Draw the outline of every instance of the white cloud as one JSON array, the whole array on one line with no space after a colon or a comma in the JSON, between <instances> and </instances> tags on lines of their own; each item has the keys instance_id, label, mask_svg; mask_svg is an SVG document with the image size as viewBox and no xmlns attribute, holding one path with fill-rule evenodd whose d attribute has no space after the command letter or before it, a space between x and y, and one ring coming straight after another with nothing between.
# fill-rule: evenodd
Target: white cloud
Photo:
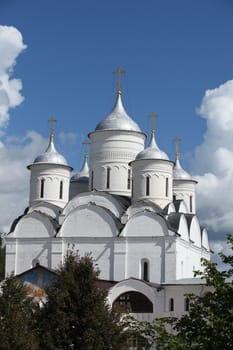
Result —
<instances>
[{"instance_id":1,"label":"white cloud","mask_svg":"<svg viewBox=\"0 0 233 350\"><path fill-rule=\"evenodd\" d=\"M32 162L36 156L44 151L49 141L35 132L31 131L22 137L12 138L7 138L5 143L0 143L0 186L1 190L0 197L1 219L0 224L0 232L8 232L10 225L15 218L23 213L23 210L28 206L29 190L29 179L30 173L27 169L26 166Z\"/></svg>"},{"instance_id":2,"label":"white cloud","mask_svg":"<svg viewBox=\"0 0 233 350\"><path fill-rule=\"evenodd\" d=\"M16 28L7 26L0 26L0 87L0 128L4 127L7 125L9 118L9 109L17 106L23 101L23 97L20 92L22 88L22 82L18 79L11 79L11 75L18 56L27 46L23 43L23 39L21 34Z\"/></svg>"},{"instance_id":3,"label":"white cloud","mask_svg":"<svg viewBox=\"0 0 233 350\"><path fill-rule=\"evenodd\" d=\"M196 148L193 164L193 168L198 175L194 177L198 179L197 193L197 199L198 213L202 223L206 225L211 233L210 238L220 241L226 240L226 233L233 233L233 138L233 79L214 89L206 91L198 112L200 116L206 119L207 125L207 129L204 135L204 142ZM224 244L222 243L222 249L224 249Z\"/></svg>"}]
</instances>

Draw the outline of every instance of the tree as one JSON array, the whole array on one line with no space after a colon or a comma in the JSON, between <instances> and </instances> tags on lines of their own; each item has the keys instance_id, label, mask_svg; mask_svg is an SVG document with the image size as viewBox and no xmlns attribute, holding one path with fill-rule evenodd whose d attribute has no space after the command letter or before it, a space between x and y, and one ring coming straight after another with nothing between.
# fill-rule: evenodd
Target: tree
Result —
<instances>
[{"instance_id":1,"label":"tree","mask_svg":"<svg viewBox=\"0 0 233 350\"><path fill-rule=\"evenodd\" d=\"M58 269L56 278L51 285L46 288L47 296L47 301L38 313L38 331L40 339L40 348L50 350L64 350L68 349L89 350L122 349L126 341L125 324L121 320L120 315L108 307L106 301L106 292L97 287L97 279L99 272L94 267L92 258L88 255L81 257L77 256L73 252L69 252L66 257L64 264Z\"/></svg>"},{"instance_id":2,"label":"tree","mask_svg":"<svg viewBox=\"0 0 233 350\"><path fill-rule=\"evenodd\" d=\"M5 249L2 245L2 241L1 234L0 235L0 281L4 279L5 273Z\"/></svg>"},{"instance_id":3,"label":"tree","mask_svg":"<svg viewBox=\"0 0 233 350\"><path fill-rule=\"evenodd\" d=\"M205 280L209 290L202 296L192 295L188 295L190 302L190 309L188 313L184 315L179 319L175 318L170 318L156 319L152 324L146 323L135 323L133 330L134 334L139 337L141 344L138 349L147 349L147 346L156 345L156 350L163 350L167 349L174 350L186 350L190 349L207 350L233 349L233 284L232 280L233 274L233 255L227 256L223 254L219 254L224 264L227 264L227 269L223 271L219 271L216 264L207 260L203 259L201 264L205 267L203 272L198 271L194 274ZM233 251L233 237L228 235L228 243Z\"/></svg>"},{"instance_id":4,"label":"tree","mask_svg":"<svg viewBox=\"0 0 233 350\"><path fill-rule=\"evenodd\" d=\"M36 338L33 328L33 315L34 305L31 299L26 295L26 290L20 281L12 276L5 279L1 284L0 301L0 346L1 350L34 350L38 349Z\"/></svg>"}]
</instances>

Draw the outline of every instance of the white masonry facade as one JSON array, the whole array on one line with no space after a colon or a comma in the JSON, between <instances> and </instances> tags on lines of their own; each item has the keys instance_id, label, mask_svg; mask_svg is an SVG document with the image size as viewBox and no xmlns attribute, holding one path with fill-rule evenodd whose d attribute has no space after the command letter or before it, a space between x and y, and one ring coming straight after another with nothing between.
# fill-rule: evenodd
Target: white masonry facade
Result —
<instances>
[{"instance_id":1,"label":"white masonry facade","mask_svg":"<svg viewBox=\"0 0 233 350\"><path fill-rule=\"evenodd\" d=\"M191 292L201 294L204 290L203 281L194 277L193 271L202 269L200 258L211 259L207 231L200 224L196 215L195 195L197 182L180 166L178 151L174 162L169 159L166 153L159 149L152 129L149 144L145 147L146 136L125 110L122 101L121 92L118 88L116 102L110 114L99 123L89 135L90 143L90 165L86 153L81 171L71 176L72 169L61 154L55 149L53 127L51 131L49 145L45 152L37 157L28 167L31 174L29 206L23 215L14 221L9 234L5 237L6 245L6 275L13 272L16 276L38 264L55 270L64 260L67 250L72 247L82 255L90 252L100 271L100 279L109 283L109 291L108 298L111 305L116 304L124 305L141 320L151 320L157 317L172 315L179 316L188 310L188 304L184 294Z\"/></svg>"}]
</instances>

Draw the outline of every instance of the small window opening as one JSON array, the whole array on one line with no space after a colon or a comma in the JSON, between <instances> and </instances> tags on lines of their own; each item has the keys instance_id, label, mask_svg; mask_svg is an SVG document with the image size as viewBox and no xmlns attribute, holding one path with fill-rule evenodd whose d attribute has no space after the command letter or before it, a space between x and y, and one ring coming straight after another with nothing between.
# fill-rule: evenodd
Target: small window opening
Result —
<instances>
[{"instance_id":1,"label":"small window opening","mask_svg":"<svg viewBox=\"0 0 233 350\"><path fill-rule=\"evenodd\" d=\"M94 171L92 169L91 174L91 192L93 189L94 175Z\"/></svg>"},{"instance_id":2,"label":"small window opening","mask_svg":"<svg viewBox=\"0 0 233 350\"><path fill-rule=\"evenodd\" d=\"M149 276L148 271L149 273L148 269L149 271L149 265L147 261L144 261L143 264L143 280L145 281L149 281Z\"/></svg>"},{"instance_id":3,"label":"small window opening","mask_svg":"<svg viewBox=\"0 0 233 350\"><path fill-rule=\"evenodd\" d=\"M173 195L173 201L177 200L176 199L176 195Z\"/></svg>"},{"instance_id":4,"label":"small window opening","mask_svg":"<svg viewBox=\"0 0 233 350\"><path fill-rule=\"evenodd\" d=\"M107 175L106 188L109 189L110 187L110 170L112 169L108 168L107 169Z\"/></svg>"},{"instance_id":5,"label":"small window opening","mask_svg":"<svg viewBox=\"0 0 233 350\"><path fill-rule=\"evenodd\" d=\"M175 299L171 298L169 300L169 311L174 311L174 300Z\"/></svg>"},{"instance_id":6,"label":"small window opening","mask_svg":"<svg viewBox=\"0 0 233 350\"><path fill-rule=\"evenodd\" d=\"M62 199L63 197L63 181L60 181L60 185L59 194L59 199Z\"/></svg>"},{"instance_id":7,"label":"small window opening","mask_svg":"<svg viewBox=\"0 0 233 350\"><path fill-rule=\"evenodd\" d=\"M190 211L192 214L193 208L193 198L191 195L189 199L190 199Z\"/></svg>"},{"instance_id":8,"label":"small window opening","mask_svg":"<svg viewBox=\"0 0 233 350\"><path fill-rule=\"evenodd\" d=\"M127 184L127 189L130 190L131 186L131 171L132 170L128 169L128 173Z\"/></svg>"},{"instance_id":9,"label":"small window opening","mask_svg":"<svg viewBox=\"0 0 233 350\"><path fill-rule=\"evenodd\" d=\"M184 303L185 303L184 307L185 311L189 311L190 306L190 302L189 298L185 298Z\"/></svg>"},{"instance_id":10,"label":"small window opening","mask_svg":"<svg viewBox=\"0 0 233 350\"><path fill-rule=\"evenodd\" d=\"M148 175L146 178L146 196L149 196L150 192L150 178Z\"/></svg>"},{"instance_id":11,"label":"small window opening","mask_svg":"<svg viewBox=\"0 0 233 350\"><path fill-rule=\"evenodd\" d=\"M45 180L43 179L41 179L40 186L41 184L40 189L40 198L44 198L44 186Z\"/></svg>"},{"instance_id":12,"label":"small window opening","mask_svg":"<svg viewBox=\"0 0 233 350\"><path fill-rule=\"evenodd\" d=\"M166 188L165 193L166 197L168 197L169 189L169 182L167 177L166 179Z\"/></svg>"}]
</instances>

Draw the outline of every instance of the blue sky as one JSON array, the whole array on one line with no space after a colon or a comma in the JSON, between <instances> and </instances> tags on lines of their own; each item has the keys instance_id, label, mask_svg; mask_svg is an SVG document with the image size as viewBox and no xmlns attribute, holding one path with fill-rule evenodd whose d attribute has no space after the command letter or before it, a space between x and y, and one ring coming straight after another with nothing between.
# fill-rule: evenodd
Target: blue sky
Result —
<instances>
[{"instance_id":1,"label":"blue sky","mask_svg":"<svg viewBox=\"0 0 233 350\"><path fill-rule=\"evenodd\" d=\"M213 229L226 232L231 226L230 202L226 203L228 210L228 224L219 228L222 222L226 222L224 208L220 212L217 204L208 210L208 202L224 201L223 193L228 195L229 187L218 189L225 169L223 163L229 163L233 157L233 148L231 144L231 135L225 134L225 127L233 114L233 87L231 81L233 74L233 4L231 0L176 0L114 1L44 0L37 1L23 0L0 0L0 26L14 26L21 34L26 48L18 53L10 78L20 80L22 84L21 94L25 99L15 108L10 108L8 126L1 125L2 133L1 139L5 149L5 156L13 153L26 152L25 143L32 150L31 155L20 160L33 161L34 153L40 151L26 135L29 130L35 132L43 149L49 132L48 120L51 115L57 117L56 134L61 136L56 139L57 148L66 158L71 166L78 170L82 161L83 148L81 144L88 134L110 111L115 101L117 81L112 72L120 65L128 72L122 78L123 103L127 111L140 126L143 132L150 133L150 120L148 116L153 110L160 115L156 121L157 143L174 160L175 146L173 140L178 135L182 140L180 147L182 163L187 170L193 172L199 178L201 198L199 208L203 218L208 214L212 218L203 221ZM227 171L226 185L232 183L230 176L233 171L230 167ZM12 200L14 194L6 191L4 200ZM4 184L6 175L3 170L0 174L0 183ZM220 95L227 99L227 103L217 104ZM218 125L221 121L221 133L218 133ZM201 117L196 111L201 107ZM226 133L233 129L231 123ZM12 208L12 213L16 213L18 208ZM211 97L205 92L212 90ZM8 173L14 172L9 165ZM26 181L21 188L26 189ZM24 180L19 176L19 183ZM26 196L23 189L21 195ZM219 122L219 112L222 116ZM211 191L212 197L207 197ZM215 155L211 161L211 154Z\"/></svg>"}]
</instances>

